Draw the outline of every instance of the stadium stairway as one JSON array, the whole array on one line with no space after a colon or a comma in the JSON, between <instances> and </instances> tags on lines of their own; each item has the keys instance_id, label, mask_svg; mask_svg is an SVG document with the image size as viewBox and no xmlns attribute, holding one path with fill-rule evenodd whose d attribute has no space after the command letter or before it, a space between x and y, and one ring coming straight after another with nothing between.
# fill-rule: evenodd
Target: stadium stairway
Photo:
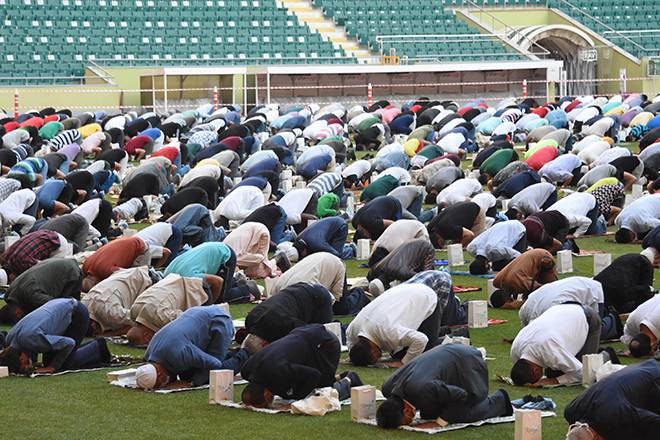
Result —
<instances>
[{"instance_id":1,"label":"stadium stairway","mask_svg":"<svg viewBox=\"0 0 660 440\"><path fill-rule=\"evenodd\" d=\"M352 56L356 58L358 62L363 64L368 62L373 56L369 50L359 43L359 41L349 36L344 28L326 17L321 9L317 7L309 0L280 0L276 2L298 17L299 23L305 25L322 36L324 40L331 42L335 48L344 50L348 56Z\"/></svg>"}]
</instances>

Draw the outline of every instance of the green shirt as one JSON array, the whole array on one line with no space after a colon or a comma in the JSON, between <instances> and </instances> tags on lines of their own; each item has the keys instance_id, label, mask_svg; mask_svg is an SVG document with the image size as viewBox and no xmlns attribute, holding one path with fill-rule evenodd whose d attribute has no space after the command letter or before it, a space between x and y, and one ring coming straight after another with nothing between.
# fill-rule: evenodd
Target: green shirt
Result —
<instances>
[{"instance_id":1,"label":"green shirt","mask_svg":"<svg viewBox=\"0 0 660 440\"><path fill-rule=\"evenodd\" d=\"M389 175L379 177L379 178L362 191L360 199L362 201L368 201L373 199L379 196L387 195L391 191L399 186L399 181L396 177Z\"/></svg>"},{"instance_id":2,"label":"green shirt","mask_svg":"<svg viewBox=\"0 0 660 440\"><path fill-rule=\"evenodd\" d=\"M42 126L38 133L42 139L50 140L54 138L59 132L64 130L64 126L60 122L52 121Z\"/></svg>"},{"instance_id":3,"label":"green shirt","mask_svg":"<svg viewBox=\"0 0 660 440\"><path fill-rule=\"evenodd\" d=\"M480 174L487 174L492 177L493 177L502 169L511 162L514 154L514 150L510 148L504 148L494 153L487 159L483 162L480 168Z\"/></svg>"},{"instance_id":4,"label":"green shirt","mask_svg":"<svg viewBox=\"0 0 660 440\"><path fill-rule=\"evenodd\" d=\"M329 217L337 215L336 209L339 205L340 200L336 194L332 193L327 193L318 199L317 207L317 211L316 213L319 218Z\"/></svg>"}]
</instances>

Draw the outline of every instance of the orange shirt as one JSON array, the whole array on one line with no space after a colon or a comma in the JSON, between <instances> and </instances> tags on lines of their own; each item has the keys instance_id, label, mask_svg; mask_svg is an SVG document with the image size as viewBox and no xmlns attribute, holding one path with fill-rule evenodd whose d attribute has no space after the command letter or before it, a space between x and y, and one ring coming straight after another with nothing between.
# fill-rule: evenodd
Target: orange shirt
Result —
<instances>
[{"instance_id":1,"label":"orange shirt","mask_svg":"<svg viewBox=\"0 0 660 440\"><path fill-rule=\"evenodd\" d=\"M86 275L92 275L100 281L107 278L114 272L123 268L129 268L133 266L135 259L144 253L146 249L146 245L144 241L137 237L125 237L113 241L103 246L86 259L83 265L83 273Z\"/></svg>"}]
</instances>

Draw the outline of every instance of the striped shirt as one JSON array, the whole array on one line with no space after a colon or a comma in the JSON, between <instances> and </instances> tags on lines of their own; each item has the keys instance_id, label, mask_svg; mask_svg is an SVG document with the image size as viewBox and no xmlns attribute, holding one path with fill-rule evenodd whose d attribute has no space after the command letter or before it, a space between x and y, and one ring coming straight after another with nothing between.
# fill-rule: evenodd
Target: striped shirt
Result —
<instances>
[{"instance_id":1,"label":"striped shirt","mask_svg":"<svg viewBox=\"0 0 660 440\"><path fill-rule=\"evenodd\" d=\"M80 143L82 139L80 132L76 129L72 129L60 133L52 139L48 145L50 152L56 152L63 147L75 143Z\"/></svg>"},{"instance_id":2,"label":"striped shirt","mask_svg":"<svg viewBox=\"0 0 660 440\"><path fill-rule=\"evenodd\" d=\"M311 189L320 197L325 194L333 191L336 187L342 183L342 178L340 174L328 172L329 173L324 173L317 177L307 185L307 188Z\"/></svg>"}]
</instances>

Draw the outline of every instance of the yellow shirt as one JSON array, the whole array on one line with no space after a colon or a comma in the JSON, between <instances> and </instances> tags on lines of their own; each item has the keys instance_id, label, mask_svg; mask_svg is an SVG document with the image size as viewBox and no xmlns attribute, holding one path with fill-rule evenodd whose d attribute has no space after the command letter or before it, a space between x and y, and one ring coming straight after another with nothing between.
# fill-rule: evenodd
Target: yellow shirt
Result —
<instances>
[{"instance_id":1,"label":"yellow shirt","mask_svg":"<svg viewBox=\"0 0 660 440\"><path fill-rule=\"evenodd\" d=\"M79 128L79 132L80 132L83 139L85 139L95 133L98 132L102 131L102 129L101 125L96 123L92 123Z\"/></svg>"},{"instance_id":2,"label":"yellow shirt","mask_svg":"<svg viewBox=\"0 0 660 440\"><path fill-rule=\"evenodd\" d=\"M209 166L220 167L220 165L218 161L214 159L210 158L208 158L196 163L198 164L194 167L197 168L205 166Z\"/></svg>"},{"instance_id":3,"label":"yellow shirt","mask_svg":"<svg viewBox=\"0 0 660 440\"><path fill-rule=\"evenodd\" d=\"M404 150L407 156L410 157L414 157L420 145L420 140L416 139L411 139L404 143Z\"/></svg>"},{"instance_id":4,"label":"yellow shirt","mask_svg":"<svg viewBox=\"0 0 660 440\"><path fill-rule=\"evenodd\" d=\"M654 116L654 114L649 112L642 112L635 116L631 121L629 126L630 128L634 127L638 125L646 125Z\"/></svg>"},{"instance_id":5,"label":"yellow shirt","mask_svg":"<svg viewBox=\"0 0 660 440\"><path fill-rule=\"evenodd\" d=\"M602 186L607 185L616 185L620 182L619 181L616 177L607 177L609 178L604 178L600 180L595 183L589 188L585 191L588 193L591 193L596 189Z\"/></svg>"}]
</instances>

